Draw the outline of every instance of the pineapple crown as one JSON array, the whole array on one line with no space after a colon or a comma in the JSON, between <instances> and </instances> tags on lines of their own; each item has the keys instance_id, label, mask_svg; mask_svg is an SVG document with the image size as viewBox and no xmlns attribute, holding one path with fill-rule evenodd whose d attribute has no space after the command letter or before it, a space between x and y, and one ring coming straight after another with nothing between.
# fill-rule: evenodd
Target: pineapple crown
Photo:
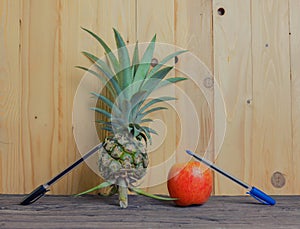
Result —
<instances>
[{"instance_id":1,"label":"pineapple crown","mask_svg":"<svg viewBox=\"0 0 300 229\"><path fill-rule=\"evenodd\" d=\"M136 42L133 53L132 60L130 60L129 51L123 39L117 30L113 28L117 50L117 57L112 51L108 45L98 35L85 28L81 28L97 40L104 49L106 53L105 55L108 61L104 61L89 52L82 52L93 64L96 70L80 66L76 67L94 75L100 79L109 93L107 97L101 94L94 92L90 93L105 104L107 108L101 107L93 107L92 110L103 115L108 120L99 120L95 121L102 125L102 129L114 133L122 132L129 133L138 139L144 138L146 142L148 138L151 144L151 134L158 134L155 130L144 124L154 120L147 118L150 113L168 108L161 106L152 107L158 103L166 101L175 100L175 97L164 96L153 99L149 98L150 94L154 91L160 88L187 79L183 77L170 77L166 79L167 74L173 69L173 66L166 66L166 63L186 50L183 50L175 52L167 56L163 59L155 66L151 68L151 63L155 47L156 37L155 34L141 58L139 55L139 44Z\"/></svg>"}]
</instances>

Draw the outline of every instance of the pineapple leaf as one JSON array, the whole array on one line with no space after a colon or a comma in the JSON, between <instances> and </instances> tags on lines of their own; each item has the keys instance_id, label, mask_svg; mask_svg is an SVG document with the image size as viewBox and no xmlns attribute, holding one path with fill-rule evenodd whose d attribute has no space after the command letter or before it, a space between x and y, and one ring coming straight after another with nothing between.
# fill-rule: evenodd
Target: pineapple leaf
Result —
<instances>
[{"instance_id":1,"label":"pineapple leaf","mask_svg":"<svg viewBox=\"0 0 300 229\"><path fill-rule=\"evenodd\" d=\"M143 134L144 132L146 136L146 139L149 139L150 145L152 144L152 138L148 130L142 127L138 127L142 130Z\"/></svg>"},{"instance_id":2,"label":"pineapple leaf","mask_svg":"<svg viewBox=\"0 0 300 229\"><path fill-rule=\"evenodd\" d=\"M111 108L113 112L117 112L119 114L122 112L119 109L111 100L104 96L100 94L93 92L90 93L93 95L104 102L107 106Z\"/></svg>"},{"instance_id":3,"label":"pineapple leaf","mask_svg":"<svg viewBox=\"0 0 300 229\"><path fill-rule=\"evenodd\" d=\"M139 122L143 119L142 118L151 113L157 111L161 110L165 110L168 108L164 107L155 107L153 108L148 110L142 113L139 113L136 118L135 121L135 123L141 123Z\"/></svg>"},{"instance_id":4,"label":"pineapple leaf","mask_svg":"<svg viewBox=\"0 0 300 229\"><path fill-rule=\"evenodd\" d=\"M173 69L173 66L169 66L167 67L166 67L158 71L152 75L150 79L159 80L160 80L164 79L167 74ZM148 82L148 81L149 80L145 81Z\"/></svg>"},{"instance_id":5,"label":"pineapple leaf","mask_svg":"<svg viewBox=\"0 0 300 229\"><path fill-rule=\"evenodd\" d=\"M108 112L100 108L96 107L91 107L93 108L89 108L92 110L101 114L102 114L108 118L111 119L111 114Z\"/></svg>"},{"instance_id":6,"label":"pineapple leaf","mask_svg":"<svg viewBox=\"0 0 300 229\"><path fill-rule=\"evenodd\" d=\"M126 125L121 124L118 122L108 122L101 120L96 120L95 122L104 125L100 128L102 129L113 133L116 130L120 129L120 127L123 127L123 129L126 129L124 128ZM130 133L130 130L129 131Z\"/></svg>"},{"instance_id":7,"label":"pineapple leaf","mask_svg":"<svg viewBox=\"0 0 300 229\"><path fill-rule=\"evenodd\" d=\"M104 73L112 84L115 90L117 95L119 95L121 92L121 90L117 81L116 81L114 76L110 69L105 62L101 60L97 57L92 54L91 54L87 52L83 52L83 54L95 64L98 69Z\"/></svg>"},{"instance_id":8,"label":"pineapple leaf","mask_svg":"<svg viewBox=\"0 0 300 229\"><path fill-rule=\"evenodd\" d=\"M111 122L107 122L102 120L95 120L95 122L101 124L110 126L113 124Z\"/></svg>"},{"instance_id":9,"label":"pineapple leaf","mask_svg":"<svg viewBox=\"0 0 300 229\"><path fill-rule=\"evenodd\" d=\"M137 126L133 124L130 124L129 127L129 132L133 134L134 137L136 137L140 134L140 130L138 130Z\"/></svg>"},{"instance_id":10,"label":"pineapple leaf","mask_svg":"<svg viewBox=\"0 0 300 229\"><path fill-rule=\"evenodd\" d=\"M122 119L128 121L129 119L129 118L131 107L130 101L126 100L128 99L123 99L123 98L117 103L120 104L120 107L119 107L122 113L120 117Z\"/></svg>"},{"instance_id":11,"label":"pineapple leaf","mask_svg":"<svg viewBox=\"0 0 300 229\"><path fill-rule=\"evenodd\" d=\"M124 41L119 32L115 29L113 29L115 35L115 39L118 50L118 54L120 67L120 71L118 72L117 73L120 84L121 89L125 89L128 85L129 86L132 81L132 75L130 65L130 60L128 50Z\"/></svg>"},{"instance_id":12,"label":"pineapple leaf","mask_svg":"<svg viewBox=\"0 0 300 229\"><path fill-rule=\"evenodd\" d=\"M187 78L183 77L172 77L174 78L169 78L165 80L171 83L175 83L180 81L187 80Z\"/></svg>"},{"instance_id":13,"label":"pineapple leaf","mask_svg":"<svg viewBox=\"0 0 300 229\"><path fill-rule=\"evenodd\" d=\"M175 100L177 99L173 97L169 97L165 96L167 97L162 97L154 99L145 104L139 111L139 112L143 112L144 111L148 108L156 103L167 101L174 100Z\"/></svg>"},{"instance_id":14,"label":"pineapple leaf","mask_svg":"<svg viewBox=\"0 0 300 229\"><path fill-rule=\"evenodd\" d=\"M101 45L104 49L108 56L113 66L114 70L116 73L119 72L120 67L119 64L119 63L116 57L106 43L97 35L91 31L85 28L81 27L83 30L87 32L95 38Z\"/></svg>"},{"instance_id":15,"label":"pineapple leaf","mask_svg":"<svg viewBox=\"0 0 300 229\"><path fill-rule=\"evenodd\" d=\"M112 185L110 182L104 182L92 188L87 190L75 195L76 196L78 196L86 194L100 189L108 187Z\"/></svg>"},{"instance_id":16,"label":"pineapple leaf","mask_svg":"<svg viewBox=\"0 0 300 229\"><path fill-rule=\"evenodd\" d=\"M114 132L112 127L106 126L105 127L101 127L102 130L105 130L112 133Z\"/></svg>"},{"instance_id":17,"label":"pineapple leaf","mask_svg":"<svg viewBox=\"0 0 300 229\"><path fill-rule=\"evenodd\" d=\"M186 80L188 79L184 77L171 77L173 78L169 78L163 81L158 85L156 89L166 86L170 84L175 83Z\"/></svg>"},{"instance_id":18,"label":"pineapple leaf","mask_svg":"<svg viewBox=\"0 0 300 229\"><path fill-rule=\"evenodd\" d=\"M84 51L82 53L89 59L94 63L101 67L101 69L100 69L109 79L113 77L114 74L109 66L102 60L96 56L88 52Z\"/></svg>"},{"instance_id":19,"label":"pineapple leaf","mask_svg":"<svg viewBox=\"0 0 300 229\"><path fill-rule=\"evenodd\" d=\"M151 62L153 56L155 45L156 39L156 35L154 35L144 54L136 71L136 73L134 77L134 82L142 82L146 77L150 68Z\"/></svg>"},{"instance_id":20,"label":"pineapple leaf","mask_svg":"<svg viewBox=\"0 0 300 229\"><path fill-rule=\"evenodd\" d=\"M79 66L75 66L76 68L81 69L90 73L94 75L99 79L101 80L101 81L109 91L110 93L115 99L116 95L111 85L110 86L111 82L107 80L101 75L95 71L92 70L85 67Z\"/></svg>"},{"instance_id":21,"label":"pineapple leaf","mask_svg":"<svg viewBox=\"0 0 300 229\"><path fill-rule=\"evenodd\" d=\"M100 128L102 128L106 127L107 128L111 128L112 130L112 123L110 122L106 122L102 120L96 120L95 122L103 125L104 126Z\"/></svg>"},{"instance_id":22,"label":"pineapple leaf","mask_svg":"<svg viewBox=\"0 0 300 229\"><path fill-rule=\"evenodd\" d=\"M132 109L131 120L132 122L132 118L137 116L138 113L140 113L139 109L145 101L150 94L155 90L156 90L158 86L160 81L170 72L173 67L167 67L163 69L162 69L154 74L151 78L152 79L147 79L143 86L142 86L141 90L148 92L142 97L140 97L139 101L134 107L134 109ZM150 103L149 107L151 105ZM153 86L154 85L156 86Z\"/></svg>"},{"instance_id":23,"label":"pineapple leaf","mask_svg":"<svg viewBox=\"0 0 300 229\"><path fill-rule=\"evenodd\" d=\"M102 120L95 120L95 122L102 124L109 124L111 122L107 122Z\"/></svg>"},{"instance_id":24,"label":"pineapple leaf","mask_svg":"<svg viewBox=\"0 0 300 229\"><path fill-rule=\"evenodd\" d=\"M160 81L164 79L167 74L173 69L172 65L171 67L166 67L156 72L152 77L148 79L143 83L142 90L145 90L149 92L149 94L153 91L157 89L157 86L152 86L155 85L153 84L158 85Z\"/></svg>"},{"instance_id":25,"label":"pineapple leaf","mask_svg":"<svg viewBox=\"0 0 300 229\"><path fill-rule=\"evenodd\" d=\"M178 199L176 198L164 197L148 193L142 190L135 187L131 187L127 188L131 191L132 191L140 195L143 195L154 199L168 201L173 201Z\"/></svg>"},{"instance_id":26,"label":"pineapple leaf","mask_svg":"<svg viewBox=\"0 0 300 229\"><path fill-rule=\"evenodd\" d=\"M176 56L177 56L185 52L187 52L187 50L181 50L169 55L166 57L152 69L149 73L148 77L152 77L153 74L157 71L170 60Z\"/></svg>"},{"instance_id":27,"label":"pineapple leaf","mask_svg":"<svg viewBox=\"0 0 300 229\"><path fill-rule=\"evenodd\" d=\"M153 134L158 135L158 133L153 129L149 127L145 126L141 126L141 128L146 129L148 132Z\"/></svg>"},{"instance_id":28,"label":"pineapple leaf","mask_svg":"<svg viewBox=\"0 0 300 229\"><path fill-rule=\"evenodd\" d=\"M102 193L98 193L98 195L106 197L111 196L117 193L118 191L118 186L114 184L115 185L111 185L110 187L110 191L109 189L108 193L104 194Z\"/></svg>"},{"instance_id":29,"label":"pineapple leaf","mask_svg":"<svg viewBox=\"0 0 300 229\"><path fill-rule=\"evenodd\" d=\"M137 68L138 68L139 64L139 52L138 43L137 41L134 49L134 50L132 62L132 70L133 76L135 76Z\"/></svg>"},{"instance_id":30,"label":"pineapple leaf","mask_svg":"<svg viewBox=\"0 0 300 229\"><path fill-rule=\"evenodd\" d=\"M148 92L143 90L144 91L139 91L135 93L132 97L130 101L131 105L131 110L128 112L130 112L129 116L129 120L132 121L133 119L137 114L140 107L144 102L148 96L149 93Z\"/></svg>"},{"instance_id":31,"label":"pineapple leaf","mask_svg":"<svg viewBox=\"0 0 300 229\"><path fill-rule=\"evenodd\" d=\"M136 92L132 97L131 96L130 102L132 106L133 107L134 107L141 102L144 101L144 100L147 96L148 92L144 90Z\"/></svg>"},{"instance_id":32,"label":"pineapple leaf","mask_svg":"<svg viewBox=\"0 0 300 229\"><path fill-rule=\"evenodd\" d=\"M154 73L151 77L151 78L158 79L163 79L173 68L173 66L169 66L167 67L166 67Z\"/></svg>"},{"instance_id":33,"label":"pineapple leaf","mask_svg":"<svg viewBox=\"0 0 300 229\"><path fill-rule=\"evenodd\" d=\"M121 118L115 117L117 116L112 116L111 122L117 124L115 125L124 126L128 125L128 122Z\"/></svg>"},{"instance_id":34,"label":"pineapple leaf","mask_svg":"<svg viewBox=\"0 0 300 229\"><path fill-rule=\"evenodd\" d=\"M153 122L153 120L148 118L146 119L142 119L140 123Z\"/></svg>"},{"instance_id":35,"label":"pineapple leaf","mask_svg":"<svg viewBox=\"0 0 300 229\"><path fill-rule=\"evenodd\" d=\"M137 115L143 112L148 108L156 103L162 102L165 101L175 100L177 99L173 97L169 97L165 96L167 97L162 97L154 99L151 100L147 103L141 108L140 108L142 104L143 104L146 99L144 99L137 104L132 111L131 116L131 122L135 116L136 118L137 116Z\"/></svg>"},{"instance_id":36,"label":"pineapple leaf","mask_svg":"<svg viewBox=\"0 0 300 229\"><path fill-rule=\"evenodd\" d=\"M111 121L107 122L102 120L96 120L94 121L100 124L114 126L118 126L123 125L119 122L117 121Z\"/></svg>"}]
</instances>

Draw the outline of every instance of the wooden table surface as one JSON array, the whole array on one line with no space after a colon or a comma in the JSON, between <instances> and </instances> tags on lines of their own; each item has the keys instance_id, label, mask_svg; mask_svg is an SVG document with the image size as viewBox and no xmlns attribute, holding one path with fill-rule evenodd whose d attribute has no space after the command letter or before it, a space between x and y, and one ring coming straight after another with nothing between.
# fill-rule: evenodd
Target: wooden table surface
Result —
<instances>
[{"instance_id":1,"label":"wooden table surface","mask_svg":"<svg viewBox=\"0 0 300 229\"><path fill-rule=\"evenodd\" d=\"M207 203L201 206L181 207L177 207L171 202L164 202L141 196L130 196L128 209L120 209L117 204L117 196L108 197L102 197L94 195L88 195L80 197L66 196L45 196L32 205L24 206L18 205L24 196L20 195L0 195L0 228L105 228L217 228L300 228L300 196L274 196L278 203L274 206L266 206L257 202L249 196L234 196L236 197L215 196L211 197Z\"/></svg>"}]
</instances>

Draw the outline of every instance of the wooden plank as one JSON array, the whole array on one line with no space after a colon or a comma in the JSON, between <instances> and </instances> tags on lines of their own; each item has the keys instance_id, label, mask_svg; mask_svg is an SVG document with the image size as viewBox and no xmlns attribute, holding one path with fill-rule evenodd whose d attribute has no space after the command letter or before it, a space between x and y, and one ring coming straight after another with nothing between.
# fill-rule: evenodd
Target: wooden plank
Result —
<instances>
[{"instance_id":1,"label":"wooden plank","mask_svg":"<svg viewBox=\"0 0 300 229\"><path fill-rule=\"evenodd\" d=\"M253 122L252 153L249 159L252 166L253 166L250 181L270 193L283 194L293 193L295 183L293 174L295 164L292 151L291 106L290 67L289 38L289 15L288 11L289 1L276 1L268 0L264 1L254 0L252 3L252 39L253 61ZM282 173L286 181L285 186L281 188L277 188L273 187L270 180L275 171Z\"/></svg>"},{"instance_id":2,"label":"wooden plank","mask_svg":"<svg viewBox=\"0 0 300 229\"><path fill-rule=\"evenodd\" d=\"M211 197L208 202L203 205L184 208L175 206L172 202L164 202L141 196L129 196L129 205L128 209L122 209L122 217L116 218L120 213L120 209L118 205L117 196L113 196L108 198L88 195L79 198L75 198L70 196L46 196L34 204L29 206L22 206L18 205L23 196L18 196L0 195L1 206L0 211L0 225L4 228L193 228L201 226L201 228L300 228L299 196L276 196L277 205L273 207L258 204L255 200L248 196L226 197L217 196Z\"/></svg>"},{"instance_id":3,"label":"wooden plank","mask_svg":"<svg viewBox=\"0 0 300 229\"><path fill-rule=\"evenodd\" d=\"M299 143L299 69L297 62L299 58L299 24L298 20L299 4L298 0L280 1L252 1L216 0L211 3L207 0L148 1L144 0L108 1L103 0L75 1L10 1L2 0L0 4L0 59L0 89L0 169L1 173L0 192L9 193L21 193L30 191L39 184L44 182L79 157L72 133L72 109L73 97L83 73L72 66L89 64L79 51L88 50L101 56L103 52L89 36L79 29L80 25L89 28L101 35L110 45L114 46L112 27L116 27L124 36L128 43L134 43L137 37L140 41L149 41L156 32L158 36L158 41L178 45L191 50L213 70L224 94L228 113L228 130L223 148L218 159L218 165L248 182L258 186L268 192L282 194L299 194ZM99 182L99 178L86 166L81 166L53 187L52 193L76 193ZM162 128L160 132L167 130L170 138L165 146L152 153L153 163L158 164L170 157L176 145L179 121L175 111L171 106L169 110L156 118L168 119L167 127ZM245 192L223 178L216 177L216 194L238 194ZM284 188L274 188L269 180L275 171L281 172L286 181ZM202 100L196 110L201 110L201 120L207 131L211 126L206 117L208 108ZM212 57L212 45L209 31L212 21L209 13L213 9L214 31L214 57ZM167 193L165 184L148 190L157 193ZM225 13L222 17L217 11L220 7L225 9ZM190 93L192 98L197 98L203 95ZM186 89L196 85L180 84ZM166 176L167 170L163 170L162 176ZM158 128L163 127L162 123L157 123ZM164 140L163 136L154 141ZM200 152L204 147L204 142L200 147ZM204 137L208 132L201 133Z\"/></svg>"},{"instance_id":4,"label":"wooden plank","mask_svg":"<svg viewBox=\"0 0 300 229\"><path fill-rule=\"evenodd\" d=\"M98 34L110 46L113 51L116 50L116 46L114 37L113 28L117 29L128 44L133 44L136 40L136 29L135 6L136 4L134 0L119 1L117 0L109 1L103 0L97 1L89 1L87 5L85 1L81 1L79 6L81 19L79 20L80 25ZM86 33L81 31L79 34L79 47L80 51L85 50L95 54L100 57L104 57L104 49L98 44L96 40ZM76 176L80 181L78 185L78 190L82 191L95 185L100 183L99 177L96 176L88 167L84 167ZM83 131L86 133L80 134L80 138L81 143L77 141L78 144L84 144L92 142L91 139L95 139L94 132L88 131ZM75 111L78 112L82 112L80 122L90 125L90 121L85 119L85 113L90 111L88 109L83 111ZM93 168L95 172L98 172L98 167L94 160L97 162L97 158L93 158L89 163L88 161L88 166ZM82 66L89 66L90 64L83 56L78 59ZM103 132L99 132L99 140L94 141L94 145L103 140L107 133ZM94 146L92 144L85 149L87 150ZM89 98L88 93L86 98Z\"/></svg>"},{"instance_id":5,"label":"wooden plank","mask_svg":"<svg viewBox=\"0 0 300 229\"><path fill-rule=\"evenodd\" d=\"M22 98L21 109L22 116L21 125L21 140L20 145L23 156L24 170L23 179L26 180L25 187L25 193L31 191L33 187L43 183L52 176L52 166L60 163L57 161L51 161L56 153L55 125L58 115L55 96L60 92L56 80L56 73L53 67L56 63L56 29L58 18L56 1L23 1L22 18L22 37L21 44L22 48L21 53Z\"/></svg>"},{"instance_id":6,"label":"wooden plank","mask_svg":"<svg viewBox=\"0 0 300 229\"><path fill-rule=\"evenodd\" d=\"M23 18L24 24L22 44L23 45L22 56L23 91L22 96L24 100L22 110L25 115L22 120L22 150L25 156L26 167L24 175L27 179L25 191L28 192L35 186L46 181L55 175L81 155L77 152L72 132L72 106L75 93L83 72L73 67L77 65L88 66L88 61L80 54L82 50L92 51L100 56L104 55L103 51L96 42L86 33L79 29L81 25L96 32L103 37L109 44L113 43L113 36L112 27L118 28L130 42L134 39L135 29L129 29L135 22L135 17L132 13L135 4L133 0L121 2L117 1L80 1L76 2L54 1L38 1L24 2L23 11ZM52 194L65 193L75 193L91 187L100 182L100 178L96 175L86 166L82 166L52 188ZM108 18L107 10L112 9ZM123 18L120 24L120 14ZM85 137L89 137L88 131Z\"/></svg>"},{"instance_id":7,"label":"wooden plank","mask_svg":"<svg viewBox=\"0 0 300 229\"><path fill-rule=\"evenodd\" d=\"M54 63L53 67L54 73L54 87L57 91L53 94L54 104L54 110L58 112L54 115L53 134L51 158L51 174L53 176L61 171L81 156L78 151L74 140L72 119L73 99L79 82L82 76L83 72L78 70L74 66L88 63L82 56L80 52L82 51L81 33L83 33L80 27L84 19L77 16L86 9L80 5L80 1L57 1L56 8L57 15L55 41ZM82 189L86 189L99 182L99 179L84 163L81 167L75 170L51 188L52 194L77 193ZM84 7L95 8L96 3L91 1L86 1ZM93 43L91 42L85 42L85 45ZM82 17L86 18L85 13ZM95 20L92 17L90 21ZM81 178L85 176L85 179Z\"/></svg>"},{"instance_id":8,"label":"wooden plank","mask_svg":"<svg viewBox=\"0 0 300 229\"><path fill-rule=\"evenodd\" d=\"M176 45L183 48L188 50L198 57L211 71L213 71L212 34L212 2L209 0L175 0L175 37Z\"/></svg>"},{"instance_id":9,"label":"wooden plank","mask_svg":"<svg viewBox=\"0 0 300 229\"><path fill-rule=\"evenodd\" d=\"M142 42L149 42L152 38L154 34L157 34L157 42L171 42L171 45L174 40L174 2L169 0L161 2L162 1L154 1L152 2L144 0L140 0L142 1L137 1L137 39Z\"/></svg>"},{"instance_id":10,"label":"wooden plank","mask_svg":"<svg viewBox=\"0 0 300 229\"><path fill-rule=\"evenodd\" d=\"M296 194L300 192L298 188L300 185L300 178L298 174L300 174L300 140L299 142L300 136L300 68L299 64L300 54L300 23L299 18L300 2L296 0L292 0L289 2L290 22L290 38L291 72L291 79L292 113L292 151L293 149L292 161L288 163L292 164L293 173L290 174L290 178L293 185L288 189L291 189L290 192Z\"/></svg>"},{"instance_id":11,"label":"wooden plank","mask_svg":"<svg viewBox=\"0 0 300 229\"><path fill-rule=\"evenodd\" d=\"M144 180L143 186L147 188L147 191L155 193L167 193L167 190L165 182L167 177L168 169L167 159L172 158L172 156L176 147L176 130L175 125L176 119L176 114L173 108L169 106L167 111L157 112L150 117L157 120L157 126L164 126L160 129L159 136L153 140L153 146L149 148L150 162L147 174ZM137 38L139 42L149 42L156 33L157 35L157 42L161 42L169 44L174 44L174 1L170 0L163 1L157 0L152 1L140 0L137 3ZM156 48L155 57L159 60L167 55L166 54L169 50L169 55L173 51L172 48L168 49L162 48ZM169 95L173 93L172 91Z\"/></svg>"},{"instance_id":12,"label":"wooden plank","mask_svg":"<svg viewBox=\"0 0 300 229\"><path fill-rule=\"evenodd\" d=\"M188 126L181 126L181 130L177 130L177 141L179 153L183 154L185 149L196 140L190 137L192 136L196 138L198 134L199 139L197 139L196 151L200 154L207 150L209 142L214 140L210 138L212 131L212 121L211 117L213 111L210 109L202 91L199 85L203 83L204 76L198 77L201 72L209 76L209 72L206 67L212 70L212 19L211 15L212 7L211 1L193 1L195 0L183 1L180 0L175 2L175 44L178 46L188 50L190 56L195 55L195 61L189 61L187 56L187 61L183 61L179 55L179 60L175 67L179 69L176 73L176 76L181 77L187 77L190 79L183 83L178 84L178 86L191 101L192 104L195 108L197 115L196 119L191 117L191 112L187 112L188 108L186 98L180 98L180 94L178 90L175 96L179 99L176 102L176 109L178 114L180 114L180 120L176 125L179 127L185 120L192 125ZM197 120L199 123L198 129L195 125ZM184 127L188 131L182 132ZM185 72L181 70L188 70ZM179 134L180 131L182 135Z\"/></svg>"},{"instance_id":13,"label":"wooden plank","mask_svg":"<svg viewBox=\"0 0 300 229\"><path fill-rule=\"evenodd\" d=\"M24 182L22 174L23 167L21 158L19 140L20 142L20 128L19 124L21 116L20 111L20 103L22 100L20 96L21 80L19 72L19 56L20 22L20 1L13 1L5 0L0 2L0 174L0 193L18 193L24 191Z\"/></svg>"},{"instance_id":14,"label":"wooden plank","mask_svg":"<svg viewBox=\"0 0 300 229\"><path fill-rule=\"evenodd\" d=\"M213 0L214 56L214 76L220 86L220 89L223 94L227 113L227 125L226 134L223 145L216 162L218 166L240 178L245 180L249 180L249 174L251 166L249 159L251 153L252 98L252 88L251 33L251 22L250 1L229 0ZM216 173L215 182L215 194L240 194L245 192L239 186L235 185L227 179ZM215 117L218 120L218 113L216 110Z\"/></svg>"},{"instance_id":15,"label":"wooden plank","mask_svg":"<svg viewBox=\"0 0 300 229\"><path fill-rule=\"evenodd\" d=\"M204 156L204 152L210 152L205 154L205 157L211 160L214 158L213 151L212 124L213 111L209 106L204 94L205 93L203 83L205 78L213 75L208 71L213 71L213 66L212 27L212 2L209 0L179 0L175 2L175 45L187 50L188 53L178 57L176 77L187 77L188 80L177 85L176 96L176 110L179 118L176 124L177 144L177 162L187 162L190 158L185 153L186 149L194 150L197 153ZM211 108L213 108L213 92L206 94L210 98Z\"/></svg>"}]
</instances>

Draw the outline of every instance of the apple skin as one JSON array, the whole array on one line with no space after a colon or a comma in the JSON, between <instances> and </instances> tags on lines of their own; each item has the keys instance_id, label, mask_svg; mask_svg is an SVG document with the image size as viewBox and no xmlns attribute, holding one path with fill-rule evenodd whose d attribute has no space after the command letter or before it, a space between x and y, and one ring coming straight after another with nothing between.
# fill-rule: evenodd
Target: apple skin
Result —
<instances>
[{"instance_id":1,"label":"apple skin","mask_svg":"<svg viewBox=\"0 0 300 229\"><path fill-rule=\"evenodd\" d=\"M197 161L191 161L187 163L175 164L171 167L168 176L168 180L167 184L170 197L179 199L174 201L176 205L183 206L195 205L199 205L203 204L208 201L212 191L213 185L213 178L212 171L208 167Z\"/></svg>"}]
</instances>

